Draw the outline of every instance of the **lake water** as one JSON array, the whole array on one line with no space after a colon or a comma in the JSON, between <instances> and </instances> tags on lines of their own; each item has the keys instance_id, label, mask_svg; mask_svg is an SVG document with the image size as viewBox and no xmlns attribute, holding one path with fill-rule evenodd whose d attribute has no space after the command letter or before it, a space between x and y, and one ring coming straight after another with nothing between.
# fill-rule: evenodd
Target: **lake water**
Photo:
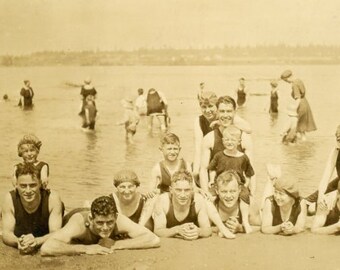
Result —
<instances>
[{"instance_id":1,"label":"lake water","mask_svg":"<svg viewBox=\"0 0 340 270\"><path fill-rule=\"evenodd\" d=\"M137 89L141 87L146 91L152 87L162 91L168 99L171 122L171 131L177 134L181 140L182 150L181 155L188 161L193 161L193 120L200 112L196 99L199 82L205 81L207 90L212 89L219 95L233 94L238 85L238 77L245 77L247 85L251 93L246 107L238 112L253 125L254 165L258 183L257 196L261 195L266 177L265 163L281 163L284 177L297 179L303 196L315 189L321 177L330 150L335 142L334 135L336 126L340 123L339 118L340 108L339 104L340 66L252 66L183 67L36 67L0 68L0 95L8 94L10 101L0 103L0 139L0 199L11 187L11 177L14 165L22 160L17 155L17 143L25 133L35 133L43 143L38 159L50 164L50 188L59 191L68 209L82 205L83 201L112 191L112 175L121 168L129 168L136 171L142 181L141 190L146 190L150 181L151 167L163 157L158 149L160 133L156 130L150 135L147 130L146 122L143 118L136 133L134 145L126 145L124 135L124 127L114 125L122 117L123 111L118 101L126 95L137 96ZM271 118L267 111L269 103L270 79L278 77L285 68L291 68L297 76L303 80L307 89L307 97L312 108L318 130L308 134L308 141L294 146L287 146L280 143L280 136L287 117L285 109L290 93L290 85L279 82L279 113L277 118ZM90 76L98 92L97 104L99 115L95 134L84 133L80 128L81 120L77 114L80 107L80 89L66 86L64 82L69 82L81 84L84 78ZM35 107L33 111L23 112L16 106L23 79L30 79L35 93Z\"/></svg>"}]
</instances>

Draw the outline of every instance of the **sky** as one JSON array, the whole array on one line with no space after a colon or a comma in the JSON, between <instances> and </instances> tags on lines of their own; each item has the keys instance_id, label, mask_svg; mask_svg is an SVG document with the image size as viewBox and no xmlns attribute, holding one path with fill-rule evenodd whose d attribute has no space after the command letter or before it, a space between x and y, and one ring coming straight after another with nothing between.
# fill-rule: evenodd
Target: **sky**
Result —
<instances>
[{"instance_id":1,"label":"sky","mask_svg":"<svg viewBox=\"0 0 340 270\"><path fill-rule=\"evenodd\" d=\"M162 48L166 47L183 48L199 48L230 45L237 46L272 45L280 44L297 45L319 44L324 45L340 45L340 1L336 0L321 1L317 0L166 0L26 0L16 1L0 0L0 55L7 54L25 54L38 51L51 50L68 50L72 51L87 50L113 50L117 49L130 50L141 48Z\"/></svg>"}]
</instances>

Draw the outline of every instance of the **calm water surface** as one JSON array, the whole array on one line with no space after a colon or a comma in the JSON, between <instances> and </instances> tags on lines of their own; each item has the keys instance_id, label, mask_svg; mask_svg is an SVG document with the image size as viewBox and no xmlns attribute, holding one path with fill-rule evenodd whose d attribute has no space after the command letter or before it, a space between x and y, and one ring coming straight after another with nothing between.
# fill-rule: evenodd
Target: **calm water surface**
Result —
<instances>
[{"instance_id":1,"label":"calm water surface","mask_svg":"<svg viewBox=\"0 0 340 270\"><path fill-rule=\"evenodd\" d=\"M123 115L119 100L127 95L136 97L137 89L141 87L146 90L152 87L162 91L168 98L170 115L172 120L171 131L180 136L182 147L182 156L190 162L193 158L193 120L200 112L195 96L200 82L205 80L207 89L213 89L218 95L233 94L238 85L238 77L246 77L246 83L252 94L247 101L247 106L238 112L252 124L253 130L255 168L258 184L257 196L261 194L266 177L265 163L281 163L284 177L295 178L298 182L303 196L315 189L321 177L329 151L334 143L335 128L340 122L338 116L340 112L339 102L340 66L299 66L289 67L306 83L307 95L319 130L309 134L308 141L294 146L285 146L280 143L280 137L286 118L285 108L290 94L290 86L282 82L279 85L280 95L278 116L273 118L267 113L269 100L269 79L279 76L286 66L227 66L225 67L48 67L0 68L0 95L9 94L10 102L0 103L0 150L0 199L11 187L11 179L13 165L21 161L17 154L17 143L25 133L34 133L44 142L38 159L48 162L50 166L50 188L59 191L68 209L81 206L84 200L108 193L112 190L112 176L118 169L127 168L135 170L142 181L141 189L146 190L150 181L151 168L162 156L158 149L160 134L157 130L150 135L147 131L146 122L143 118L137 132L134 145L126 145L124 137L124 127L114 125ZM98 93L97 104L99 115L95 134L84 133L80 128L81 120L77 115L80 105L80 89L66 86L65 82L81 83L86 76L91 76ZM29 78L35 92L35 107L33 111L23 112L16 106L23 80Z\"/></svg>"}]
</instances>

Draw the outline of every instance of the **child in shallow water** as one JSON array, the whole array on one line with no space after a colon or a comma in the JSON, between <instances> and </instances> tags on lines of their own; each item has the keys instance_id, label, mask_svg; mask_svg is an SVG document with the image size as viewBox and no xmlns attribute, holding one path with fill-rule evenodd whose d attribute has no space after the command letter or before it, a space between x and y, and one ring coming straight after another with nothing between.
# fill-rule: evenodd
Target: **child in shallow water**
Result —
<instances>
[{"instance_id":1,"label":"child in shallow water","mask_svg":"<svg viewBox=\"0 0 340 270\"><path fill-rule=\"evenodd\" d=\"M23 163L19 163L14 166L13 186L15 186L16 181L17 177L18 168L26 165L27 164L33 165L36 170L38 174L39 179L41 179L43 188L47 188L48 183L49 171L49 165L45 162L37 160L42 143L35 135L31 134L23 135L23 138L19 141L18 146L18 156L23 158Z\"/></svg>"},{"instance_id":2,"label":"child in shallow water","mask_svg":"<svg viewBox=\"0 0 340 270\"><path fill-rule=\"evenodd\" d=\"M297 134L296 127L297 129L298 115L297 113L298 103L294 100L288 104L287 109L288 116L288 120L284 129L283 133L282 142L283 144L296 143L297 139Z\"/></svg>"},{"instance_id":3,"label":"child in shallow water","mask_svg":"<svg viewBox=\"0 0 340 270\"><path fill-rule=\"evenodd\" d=\"M125 125L126 135L126 139L129 143L133 143L133 138L136 132L138 123L139 123L140 118L138 113L135 109L133 102L133 100L129 98L124 98L126 99L121 100L121 103L124 109L125 109L123 118L122 120L117 122L117 125Z\"/></svg>"}]
</instances>

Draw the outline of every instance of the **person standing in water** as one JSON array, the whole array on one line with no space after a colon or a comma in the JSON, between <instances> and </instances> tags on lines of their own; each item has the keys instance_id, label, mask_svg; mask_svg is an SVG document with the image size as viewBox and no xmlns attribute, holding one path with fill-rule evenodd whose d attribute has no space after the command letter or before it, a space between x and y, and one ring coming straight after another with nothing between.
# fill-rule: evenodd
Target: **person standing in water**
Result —
<instances>
[{"instance_id":1,"label":"person standing in water","mask_svg":"<svg viewBox=\"0 0 340 270\"><path fill-rule=\"evenodd\" d=\"M248 92L245 85L245 78L241 77L239 80L239 86L237 90L236 89L237 99L237 103L238 107L244 106Z\"/></svg>"},{"instance_id":2,"label":"person standing in water","mask_svg":"<svg viewBox=\"0 0 340 270\"><path fill-rule=\"evenodd\" d=\"M147 111L147 107L146 98L144 95L144 90L141 88L139 88L138 91L138 96L135 100L135 105L136 109L140 116L142 116L146 115Z\"/></svg>"},{"instance_id":3,"label":"person standing in water","mask_svg":"<svg viewBox=\"0 0 340 270\"><path fill-rule=\"evenodd\" d=\"M84 85L82 86L80 94L82 101L81 109L79 115L82 116L86 113L85 112L84 108L86 104L86 100L87 96L92 95L95 100L97 93L97 92L95 88L91 85L91 80L90 78L86 78L84 81ZM95 101L94 104L96 107Z\"/></svg>"},{"instance_id":4,"label":"person standing in water","mask_svg":"<svg viewBox=\"0 0 340 270\"><path fill-rule=\"evenodd\" d=\"M291 84L292 88L291 96L295 100L298 105L297 109L298 119L296 130L298 134L300 134L302 140L306 140L306 132L314 131L317 129L310 106L305 96L306 94L306 90L303 82L299 79L294 79L293 74L291 70L285 70L281 75L281 79L287 83Z\"/></svg>"},{"instance_id":5,"label":"person standing in water","mask_svg":"<svg viewBox=\"0 0 340 270\"><path fill-rule=\"evenodd\" d=\"M270 98L270 104L269 113L278 113L278 101L279 97L278 96L278 92L277 88L278 84L276 80L272 80L270 83L271 87Z\"/></svg>"},{"instance_id":6,"label":"person standing in water","mask_svg":"<svg viewBox=\"0 0 340 270\"><path fill-rule=\"evenodd\" d=\"M157 91L153 88L152 88L148 91L147 100L147 116L149 116L149 122L148 127L151 132L153 125L153 118L154 116L159 120L161 129L162 131L166 131L167 126L168 114L167 110L168 106L167 101L165 98L164 94L159 91Z\"/></svg>"},{"instance_id":7,"label":"person standing in water","mask_svg":"<svg viewBox=\"0 0 340 270\"><path fill-rule=\"evenodd\" d=\"M33 109L33 102L34 92L30 84L30 81L28 80L24 80L24 85L20 92L20 98L18 106L19 106L24 110L29 110Z\"/></svg>"}]
</instances>

